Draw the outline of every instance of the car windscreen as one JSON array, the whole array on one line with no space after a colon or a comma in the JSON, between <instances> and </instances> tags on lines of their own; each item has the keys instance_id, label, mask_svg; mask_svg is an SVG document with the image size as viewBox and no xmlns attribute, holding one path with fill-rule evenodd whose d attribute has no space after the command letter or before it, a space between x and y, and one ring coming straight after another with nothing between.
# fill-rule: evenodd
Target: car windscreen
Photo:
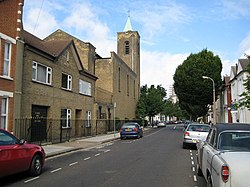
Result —
<instances>
[{"instance_id":1,"label":"car windscreen","mask_svg":"<svg viewBox=\"0 0 250 187\"><path fill-rule=\"evenodd\" d=\"M218 148L222 150L239 151L250 151L250 132L222 132L219 137L219 141Z\"/></svg>"},{"instance_id":2,"label":"car windscreen","mask_svg":"<svg viewBox=\"0 0 250 187\"><path fill-rule=\"evenodd\" d=\"M135 128L137 126L134 124L125 124L121 127L124 128Z\"/></svg>"},{"instance_id":3,"label":"car windscreen","mask_svg":"<svg viewBox=\"0 0 250 187\"><path fill-rule=\"evenodd\" d=\"M210 127L206 125L189 125L187 131L191 131L202 132L208 132L210 129Z\"/></svg>"}]
</instances>

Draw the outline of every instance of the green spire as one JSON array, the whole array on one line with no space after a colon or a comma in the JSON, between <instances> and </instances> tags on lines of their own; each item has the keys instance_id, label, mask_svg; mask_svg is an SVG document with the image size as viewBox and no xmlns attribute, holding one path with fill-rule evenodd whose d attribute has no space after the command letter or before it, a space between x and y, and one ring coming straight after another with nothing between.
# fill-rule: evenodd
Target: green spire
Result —
<instances>
[{"instance_id":1,"label":"green spire","mask_svg":"<svg viewBox=\"0 0 250 187\"><path fill-rule=\"evenodd\" d=\"M130 11L128 11L128 18L126 24L124 28L124 32L131 31L132 31L132 27L130 19Z\"/></svg>"}]
</instances>

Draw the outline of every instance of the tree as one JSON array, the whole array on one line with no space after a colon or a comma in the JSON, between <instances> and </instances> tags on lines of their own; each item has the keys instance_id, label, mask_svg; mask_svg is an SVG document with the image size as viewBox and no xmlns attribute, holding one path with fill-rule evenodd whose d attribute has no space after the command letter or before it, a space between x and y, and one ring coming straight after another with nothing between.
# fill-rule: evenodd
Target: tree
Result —
<instances>
[{"instance_id":1,"label":"tree","mask_svg":"<svg viewBox=\"0 0 250 187\"><path fill-rule=\"evenodd\" d=\"M249 77L250 73L250 56L246 55L249 61L248 65L246 70L249 74L247 78L244 83L244 84L246 91L241 94L241 95L244 99L243 100L239 105L239 106L243 106L249 109L250 111L250 75Z\"/></svg>"},{"instance_id":2,"label":"tree","mask_svg":"<svg viewBox=\"0 0 250 187\"><path fill-rule=\"evenodd\" d=\"M203 79L202 76L208 76L214 80L215 84L216 95L218 95L221 84L222 83L221 78L222 64L220 59L218 56L214 56L214 54L206 49L205 49L197 54L192 54L180 65L177 68L174 75L174 86L175 92L179 100L179 106L183 109L187 111L192 117L194 119L200 116L206 115L208 110L208 104L212 105L213 101L213 86L211 80Z\"/></svg>"},{"instance_id":3,"label":"tree","mask_svg":"<svg viewBox=\"0 0 250 187\"><path fill-rule=\"evenodd\" d=\"M167 99L169 100L165 100L165 108L164 106L163 114L166 116L173 117L173 116L178 118L179 119L189 119L189 115L187 114L186 110L182 110L179 105L179 102L173 103L171 99Z\"/></svg>"},{"instance_id":4,"label":"tree","mask_svg":"<svg viewBox=\"0 0 250 187\"><path fill-rule=\"evenodd\" d=\"M144 118L147 116L149 116L151 122L151 118L157 114L161 113L163 111L164 107L164 98L166 95L166 90L162 87L158 85L156 88L153 84L149 89L146 85L141 87L141 92L139 100L137 104L136 114L138 118Z\"/></svg>"}]
</instances>

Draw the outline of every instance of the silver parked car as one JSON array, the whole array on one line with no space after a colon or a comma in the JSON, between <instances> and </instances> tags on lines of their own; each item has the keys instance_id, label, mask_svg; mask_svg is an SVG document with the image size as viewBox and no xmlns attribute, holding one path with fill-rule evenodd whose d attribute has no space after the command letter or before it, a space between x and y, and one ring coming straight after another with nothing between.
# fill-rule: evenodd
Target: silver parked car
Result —
<instances>
[{"instance_id":1,"label":"silver parked car","mask_svg":"<svg viewBox=\"0 0 250 187\"><path fill-rule=\"evenodd\" d=\"M207 186L222 187L250 187L250 174L249 170L250 162L250 124L217 124L212 127L206 140L206 141L197 143L197 174L204 177L207 182Z\"/></svg>"},{"instance_id":2,"label":"silver parked car","mask_svg":"<svg viewBox=\"0 0 250 187\"><path fill-rule=\"evenodd\" d=\"M202 140L203 141L205 140L207 136L210 129L210 126L206 124L192 123L190 123L184 131L183 146L184 149L187 148L188 145L196 145L196 143Z\"/></svg>"}]
</instances>

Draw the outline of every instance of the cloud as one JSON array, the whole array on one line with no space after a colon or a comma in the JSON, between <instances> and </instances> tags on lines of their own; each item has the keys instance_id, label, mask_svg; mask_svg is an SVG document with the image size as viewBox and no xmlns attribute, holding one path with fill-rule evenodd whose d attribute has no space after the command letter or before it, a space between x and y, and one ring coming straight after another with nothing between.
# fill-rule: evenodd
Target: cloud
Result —
<instances>
[{"instance_id":1,"label":"cloud","mask_svg":"<svg viewBox=\"0 0 250 187\"><path fill-rule=\"evenodd\" d=\"M182 62L186 59L189 54L171 54L166 52L148 51L143 51L142 49L141 56L141 85L143 85L147 84L148 86L153 85L163 85L161 86L168 90L170 85L174 84L173 80L173 76L178 65L182 64Z\"/></svg>"},{"instance_id":2,"label":"cloud","mask_svg":"<svg viewBox=\"0 0 250 187\"><path fill-rule=\"evenodd\" d=\"M42 38L46 37L48 35L57 28L58 28L58 24L56 20L55 16L46 11L41 11L40 13L40 8L33 8L28 10L27 11L27 16L24 17L27 19L24 19L25 24L24 25L25 30L26 30L39 37Z\"/></svg>"},{"instance_id":3,"label":"cloud","mask_svg":"<svg viewBox=\"0 0 250 187\"><path fill-rule=\"evenodd\" d=\"M106 23L101 21L96 13L95 9L91 4L87 3L83 3L79 4L73 4L71 8L75 11L70 12L67 16L63 21L62 25L68 30L74 31L76 35L84 41L86 41L86 37L96 48L96 51L102 56L110 56L109 52L114 50L116 45L115 40L111 35L109 28Z\"/></svg>"},{"instance_id":4,"label":"cloud","mask_svg":"<svg viewBox=\"0 0 250 187\"><path fill-rule=\"evenodd\" d=\"M140 1L136 3L140 3L138 6L134 5L139 8L135 10L133 17L134 20L141 24L142 24L142 28L141 32L148 37L151 38L155 37L157 35L161 34L165 34L171 32L172 34L175 33L178 28L184 24L190 23L192 19L192 15L191 10L182 4L178 4L174 2L157 3L145 1L145 2L141 3Z\"/></svg>"},{"instance_id":5,"label":"cloud","mask_svg":"<svg viewBox=\"0 0 250 187\"><path fill-rule=\"evenodd\" d=\"M245 17L249 17L250 15L250 8L249 10L250 5L250 1L248 0L236 0L238 1L232 0L221 0L221 5L222 7L220 9L224 14L227 18L234 18Z\"/></svg>"},{"instance_id":6,"label":"cloud","mask_svg":"<svg viewBox=\"0 0 250 187\"><path fill-rule=\"evenodd\" d=\"M250 33L248 33L246 37L242 40L239 46L239 48L240 54L244 55L245 52L247 55L250 55Z\"/></svg>"}]
</instances>

